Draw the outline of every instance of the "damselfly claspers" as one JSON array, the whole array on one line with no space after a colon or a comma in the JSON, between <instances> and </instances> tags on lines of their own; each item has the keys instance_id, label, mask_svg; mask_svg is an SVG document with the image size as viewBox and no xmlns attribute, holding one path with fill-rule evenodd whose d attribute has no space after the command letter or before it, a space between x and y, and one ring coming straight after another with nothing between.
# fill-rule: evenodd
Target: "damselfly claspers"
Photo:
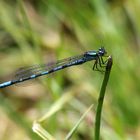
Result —
<instances>
[{"instance_id":1,"label":"damselfly claspers","mask_svg":"<svg viewBox=\"0 0 140 140\"><path fill-rule=\"evenodd\" d=\"M49 74L54 72L71 66L78 65L82 64L88 61L95 60L95 62L93 66L93 70L95 70L100 71L99 67L104 67L106 63L104 62L102 57L107 53L105 49L102 47L97 51L93 51L95 50L85 52L84 54L68 58L64 59L52 64L49 64L37 65L25 68L22 68L22 70L18 71L15 78L9 81L1 83L0 86L0 88L2 88L13 85L14 84L18 83L32 79L34 79L41 76Z\"/></svg>"}]
</instances>

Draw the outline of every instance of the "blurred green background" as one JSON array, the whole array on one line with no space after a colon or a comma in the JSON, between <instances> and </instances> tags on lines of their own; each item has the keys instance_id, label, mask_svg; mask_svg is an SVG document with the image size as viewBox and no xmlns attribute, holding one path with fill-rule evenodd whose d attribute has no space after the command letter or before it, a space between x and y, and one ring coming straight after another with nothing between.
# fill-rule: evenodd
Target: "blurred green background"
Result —
<instances>
[{"instance_id":1,"label":"blurred green background","mask_svg":"<svg viewBox=\"0 0 140 140\"><path fill-rule=\"evenodd\" d=\"M101 46L105 47L109 55L113 55L113 66L107 89L103 108L102 117L101 134L102 140L140 140L140 60L140 0L70 0L72 1L64 0L23 0L0 0L0 83L11 79L13 72L19 68L36 64L51 62L57 60L80 54L88 50L98 50ZM39 78L31 82L5 88L0 90L0 140L29 140L42 139L32 132L32 123L41 117L61 98L65 95L71 95L73 96L64 103L59 111L51 116L43 125L44 129L51 133L57 139L63 139L70 130L76 123L88 107L93 103L94 108L86 117L79 127L72 139L75 140L94 140L95 115L95 111L97 104L99 92L103 78L103 74L96 71L92 71L93 61L79 66L68 68L50 75Z\"/></svg>"}]
</instances>

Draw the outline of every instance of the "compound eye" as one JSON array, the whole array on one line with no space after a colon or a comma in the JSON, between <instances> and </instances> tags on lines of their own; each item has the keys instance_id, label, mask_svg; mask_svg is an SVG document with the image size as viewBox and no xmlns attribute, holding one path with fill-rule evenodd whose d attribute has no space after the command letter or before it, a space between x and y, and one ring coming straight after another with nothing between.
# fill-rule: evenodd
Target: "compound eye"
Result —
<instances>
[{"instance_id":1,"label":"compound eye","mask_svg":"<svg viewBox=\"0 0 140 140\"><path fill-rule=\"evenodd\" d=\"M99 49L99 51L104 52L105 52L105 49L103 47Z\"/></svg>"},{"instance_id":2,"label":"compound eye","mask_svg":"<svg viewBox=\"0 0 140 140\"><path fill-rule=\"evenodd\" d=\"M103 47L99 49L99 53L103 55L107 53L106 52L104 48Z\"/></svg>"}]
</instances>

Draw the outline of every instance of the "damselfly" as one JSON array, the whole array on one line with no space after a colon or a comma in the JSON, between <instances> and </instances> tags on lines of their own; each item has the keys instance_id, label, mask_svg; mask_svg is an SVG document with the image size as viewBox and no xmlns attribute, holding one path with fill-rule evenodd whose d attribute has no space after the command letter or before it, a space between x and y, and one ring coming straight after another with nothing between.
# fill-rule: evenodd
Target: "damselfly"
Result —
<instances>
[{"instance_id":1,"label":"damselfly","mask_svg":"<svg viewBox=\"0 0 140 140\"><path fill-rule=\"evenodd\" d=\"M100 47L98 51L91 50L93 51L88 51L81 55L72 57L66 59L60 60L58 62L51 64L37 65L26 68L22 68L22 69L18 71L15 78L9 81L1 83L0 86L0 88L2 88L13 85L14 84L18 83L32 79L34 79L41 76L49 74L54 72L71 66L78 65L82 64L88 61L95 60L95 62L93 66L93 70L95 70L100 71L99 66L100 68L104 66L105 66L105 62L104 62L102 57L105 56L106 52L104 48L102 47L101 49Z\"/></svg>"}]
</instances>

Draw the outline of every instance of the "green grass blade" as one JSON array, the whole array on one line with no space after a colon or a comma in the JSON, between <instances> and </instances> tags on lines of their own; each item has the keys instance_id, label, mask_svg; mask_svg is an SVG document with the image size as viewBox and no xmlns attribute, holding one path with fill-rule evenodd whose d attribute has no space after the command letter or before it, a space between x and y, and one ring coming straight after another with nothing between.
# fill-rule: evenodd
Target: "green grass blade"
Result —
<instances>
[{"instance_id":1,"label":"green grass blade","mask_svg":"<svg viewBox=\"0 0 140 140\"><path fill-rule=\"evenodd\" d=\"M44 116L37 120L40 124L41 123L45 121L54 114L58 111L68 102L74 97L74 92L73 94L71 93L67 93L63 95L62 95L60 99L59 99L51 106L49 110Z\"/></svg>"},{"instance_id":2,"label":"green grass blade","mask_svg":"<svg viewBox=\"0 0 140 140\"><path fill-rule=\"evenodd\" d=\"M81 117L74 127L73 127L66 137L65 140L70 140L70 139L72 136L76 131L78 127L87 114L91 109L93 106L93 104L92 104Z\"/></svg>"},{"instance_id":3,"label":"green grass blade","mask_svg":"<svg viewBox=\"0 0 140 140\"><path fill-rule=\"evenodd\" d=\"M100 92L100 94L98 100L97 110L96 114L95 123L95 140L99 140L100 136L100 126L101 116L103 103L105 94L106 88L109 78L111 70L112 64L113 61L111 56L109 56L106 68L106 70L104 78Z\"/></svg>"},{"instance_id":4,"label":"green grass blade","mask_svg":"<svg viewBox=\"0 0 140 140\"><path fill-rule=\"evenodd\" d=\"M38 134L42 139L47 140L55 140L55 138L46 131L39 123L35 121L32 128L34 132Z\"/></svg>"}]
</instances>

